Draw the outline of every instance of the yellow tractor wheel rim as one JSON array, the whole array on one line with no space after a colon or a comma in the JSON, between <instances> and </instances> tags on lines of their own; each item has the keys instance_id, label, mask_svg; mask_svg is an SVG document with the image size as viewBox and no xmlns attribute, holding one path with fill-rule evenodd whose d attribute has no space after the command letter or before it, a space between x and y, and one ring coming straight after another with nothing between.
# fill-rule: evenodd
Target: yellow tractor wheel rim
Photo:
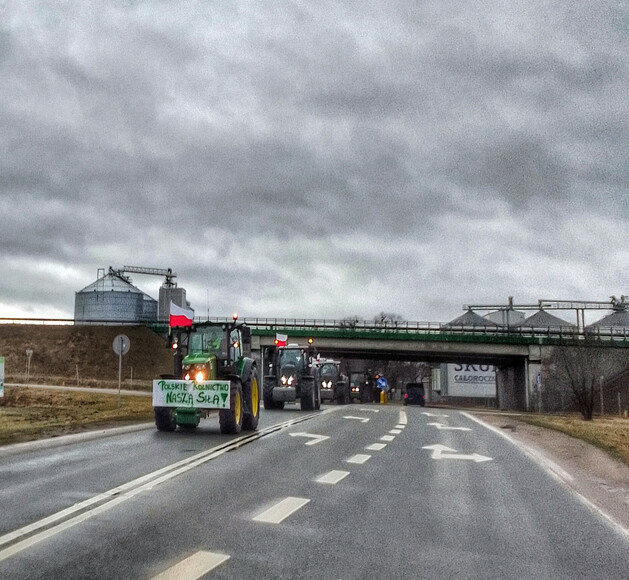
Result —
<instances>
[{"instance_id":1,"label":"yellow tractor wheel rim","mask_svg":"<svg viewBox=\"0 0 629 580\"><path fill-rule=\"evenodd\" d=\"M258 413L259 403L259 394L257 377L254 376L252 380L251 387L251 403L252 407L251 412L252 416L256 417Z\"/></svg>"},{"instance_id":2,"label":"yellow tractor wheel rim","mask_svg":"<svg viewBox=\"0 0 629 580\"><path fill-rule=\"evenodd\" d=\"M234 416L236 423L240 423L242 412L242 408L241 393L237 392L236 394L235 401Z\"/></svg>"}]
</instances>

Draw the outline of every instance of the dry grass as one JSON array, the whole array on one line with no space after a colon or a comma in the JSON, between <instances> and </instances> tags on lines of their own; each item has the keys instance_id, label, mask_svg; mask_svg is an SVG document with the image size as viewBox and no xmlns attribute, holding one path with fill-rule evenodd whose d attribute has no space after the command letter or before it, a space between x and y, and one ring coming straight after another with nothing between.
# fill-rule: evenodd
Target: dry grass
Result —
<instances>
[{"instance_id":1,"label":"dry grass","mask_svg":"<svg viewBox=\"0 0 629 580\"><path fill-rule=\"evenodd\" d=\"M5 397L0 400L0 445L57 436L64 434L78 432L114 423L134 422L154 419L151 397L121 396L120 408L117 407L117 396L92 393L71 392L6 386Z\"/></svg>"},{"instance_id":2,"label":"dry grass","mask_svg":"<svg viewBox=\"0 0 629 580\"><path fill-rule=\"evenodd\" d=\"M553 429L583 440L603 450L620 459L629 466L629 419L617 417L601 418L595 418L591 421L582 420L580 414L559 416L549 415L518 415L518 420L542 427Z\"/></svg>"}]
</instances>

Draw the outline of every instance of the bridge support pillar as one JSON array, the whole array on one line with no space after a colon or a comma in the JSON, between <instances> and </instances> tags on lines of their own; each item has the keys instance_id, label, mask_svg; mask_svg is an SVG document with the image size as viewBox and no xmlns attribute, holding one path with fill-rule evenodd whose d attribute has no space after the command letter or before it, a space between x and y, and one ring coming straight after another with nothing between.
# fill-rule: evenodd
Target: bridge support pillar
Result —
<instances>
[{"instance_id":1,"label":"bridge support pillar","mask_svg":"<svg viewBox=\"0 0 629 580\"><path fill-rule=\"evenodd\" d=\"M527 389L528 383L526 369L526 365L523 363L506 366L496 367L496 383L498 408L501 410L510 410L523 411L527 409Z\"/></svg>"}]
</instances>

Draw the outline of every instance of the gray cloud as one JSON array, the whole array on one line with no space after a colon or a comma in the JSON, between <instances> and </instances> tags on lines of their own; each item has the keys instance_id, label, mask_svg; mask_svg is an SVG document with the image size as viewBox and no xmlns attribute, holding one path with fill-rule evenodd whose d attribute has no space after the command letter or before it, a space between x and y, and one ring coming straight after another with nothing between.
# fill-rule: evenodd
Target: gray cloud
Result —
<instances>
[{"instance_id":1,"label":"gray cloud","mask_svg":"<svg viewBox=\"0 0 629 580\"><path fill-rule=\"evenodd\" d=\"M621 1L571 4L555 1L478 2L473 9L456 1L298 4L290 2L201 3L69 1L6 0L0 28L0 243L9 262L0 291L1 312L72 312L74 292L91 282L98 267L130 264L175 268L197 310L220 314L241 303L250 315L325 317L393 311L409 318L447 320L455 317L464 303L515 296L534 301L540 294L597 300L625 292L627 257L617 231L626 231L629 142L628 88L629 10ZM153 292L158 282L140 278L135 282Z\"/></svg>"}]
</instances>

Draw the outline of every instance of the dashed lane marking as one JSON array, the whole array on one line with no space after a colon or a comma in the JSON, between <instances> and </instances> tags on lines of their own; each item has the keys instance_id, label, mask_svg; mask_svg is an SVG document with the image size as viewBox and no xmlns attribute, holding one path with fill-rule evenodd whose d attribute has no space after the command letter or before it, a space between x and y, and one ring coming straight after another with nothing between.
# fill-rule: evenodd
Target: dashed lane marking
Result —
<instances>
[{"instance_id":1,"label":"dashed lane marking","mask_svg":"<svg viewBox=\"0 0 629 580\"><path fill-rule=\"evenodd\" d=\"M388 445L384 443L375 443L370 445L365 448L367 450L378 451L383 449Z\"/></svg>"},{"instance_id":2,"label":"dashed lane marking","mask_svg":"<svg viewBox=\"0 0 629 580\"><path fill-rule=\"evenodd\" d=\"M363 464L371 458L371 455L365 454L357 454L345 460L347 463L358 464Z\"/></svg>"},{"instance_id":3,"label":"dashed lane marking","mask_svg":"<svg viewBox=\"0 0 629 580\"><path fill-rule=\"evenodd\" d=\"M405 411L401 411L400 410L398 423L401 424L406 425L408 421L407 419L407 415Z\"/></svg>"},{"instance_id":4,"label":"dashed lane marking","mask_svg":"<svg viewBox=\"0 0 629 580\"><path fill-rule=\"evenodd\" d=\"M400 424L395 426L396 429L403 429L407 426L405 425Z\"/></svg>"},{"instance_id":5,"label":"dashed lane marking","mask_svg":"<svg viewBox=\"0 0 629 580\"><path fill-rule=\"evenodd\" d=\"M388 432L391 434L396 435L401 433L403 431L399 429L393 429Z\"/></svg>"},{"instance_id":6,"label":"dashed lane marking","mask_svg":"<svg viewBox=\"0 0 629 580\"><path fill-rule=\"evenodd\" d=\"M311 501L310 499L294 497L288 497L252 519L255 521L269 523L278 524Z\"/></svg>"},{"instance_id":7,"label":"dashed lane marking","mask_svg":"<svg viewBox=\"0 0 629 580\"><path fill-rule=\"evenodd\" d=\"M385 435L380 438L380 440L389 442L394 440L396 436L392 435Z\"/></svg>"},{"instance_id":8,"label":"dashed lane marking","mask_svg":"<svg viewBox=\"0 0 629 580\"><path fill-rule=\"evenodd\" d=\"M333 485L338 483L346 477L350 472L346 471L334 470L320 477L316 481L319 483L331 484Z\"/></svg>"},{"instance_id":9,"label":"dashed lane marking","mask_svg":"<svg viewBox=\"0 0 629 580\"><path fill-rule=\"evenodd\" d=\"M182 561L154 577L152 580L195 580L203 576L230 558L229 555L206 551L199 551Z\"/></svg>"}]
</instances>

